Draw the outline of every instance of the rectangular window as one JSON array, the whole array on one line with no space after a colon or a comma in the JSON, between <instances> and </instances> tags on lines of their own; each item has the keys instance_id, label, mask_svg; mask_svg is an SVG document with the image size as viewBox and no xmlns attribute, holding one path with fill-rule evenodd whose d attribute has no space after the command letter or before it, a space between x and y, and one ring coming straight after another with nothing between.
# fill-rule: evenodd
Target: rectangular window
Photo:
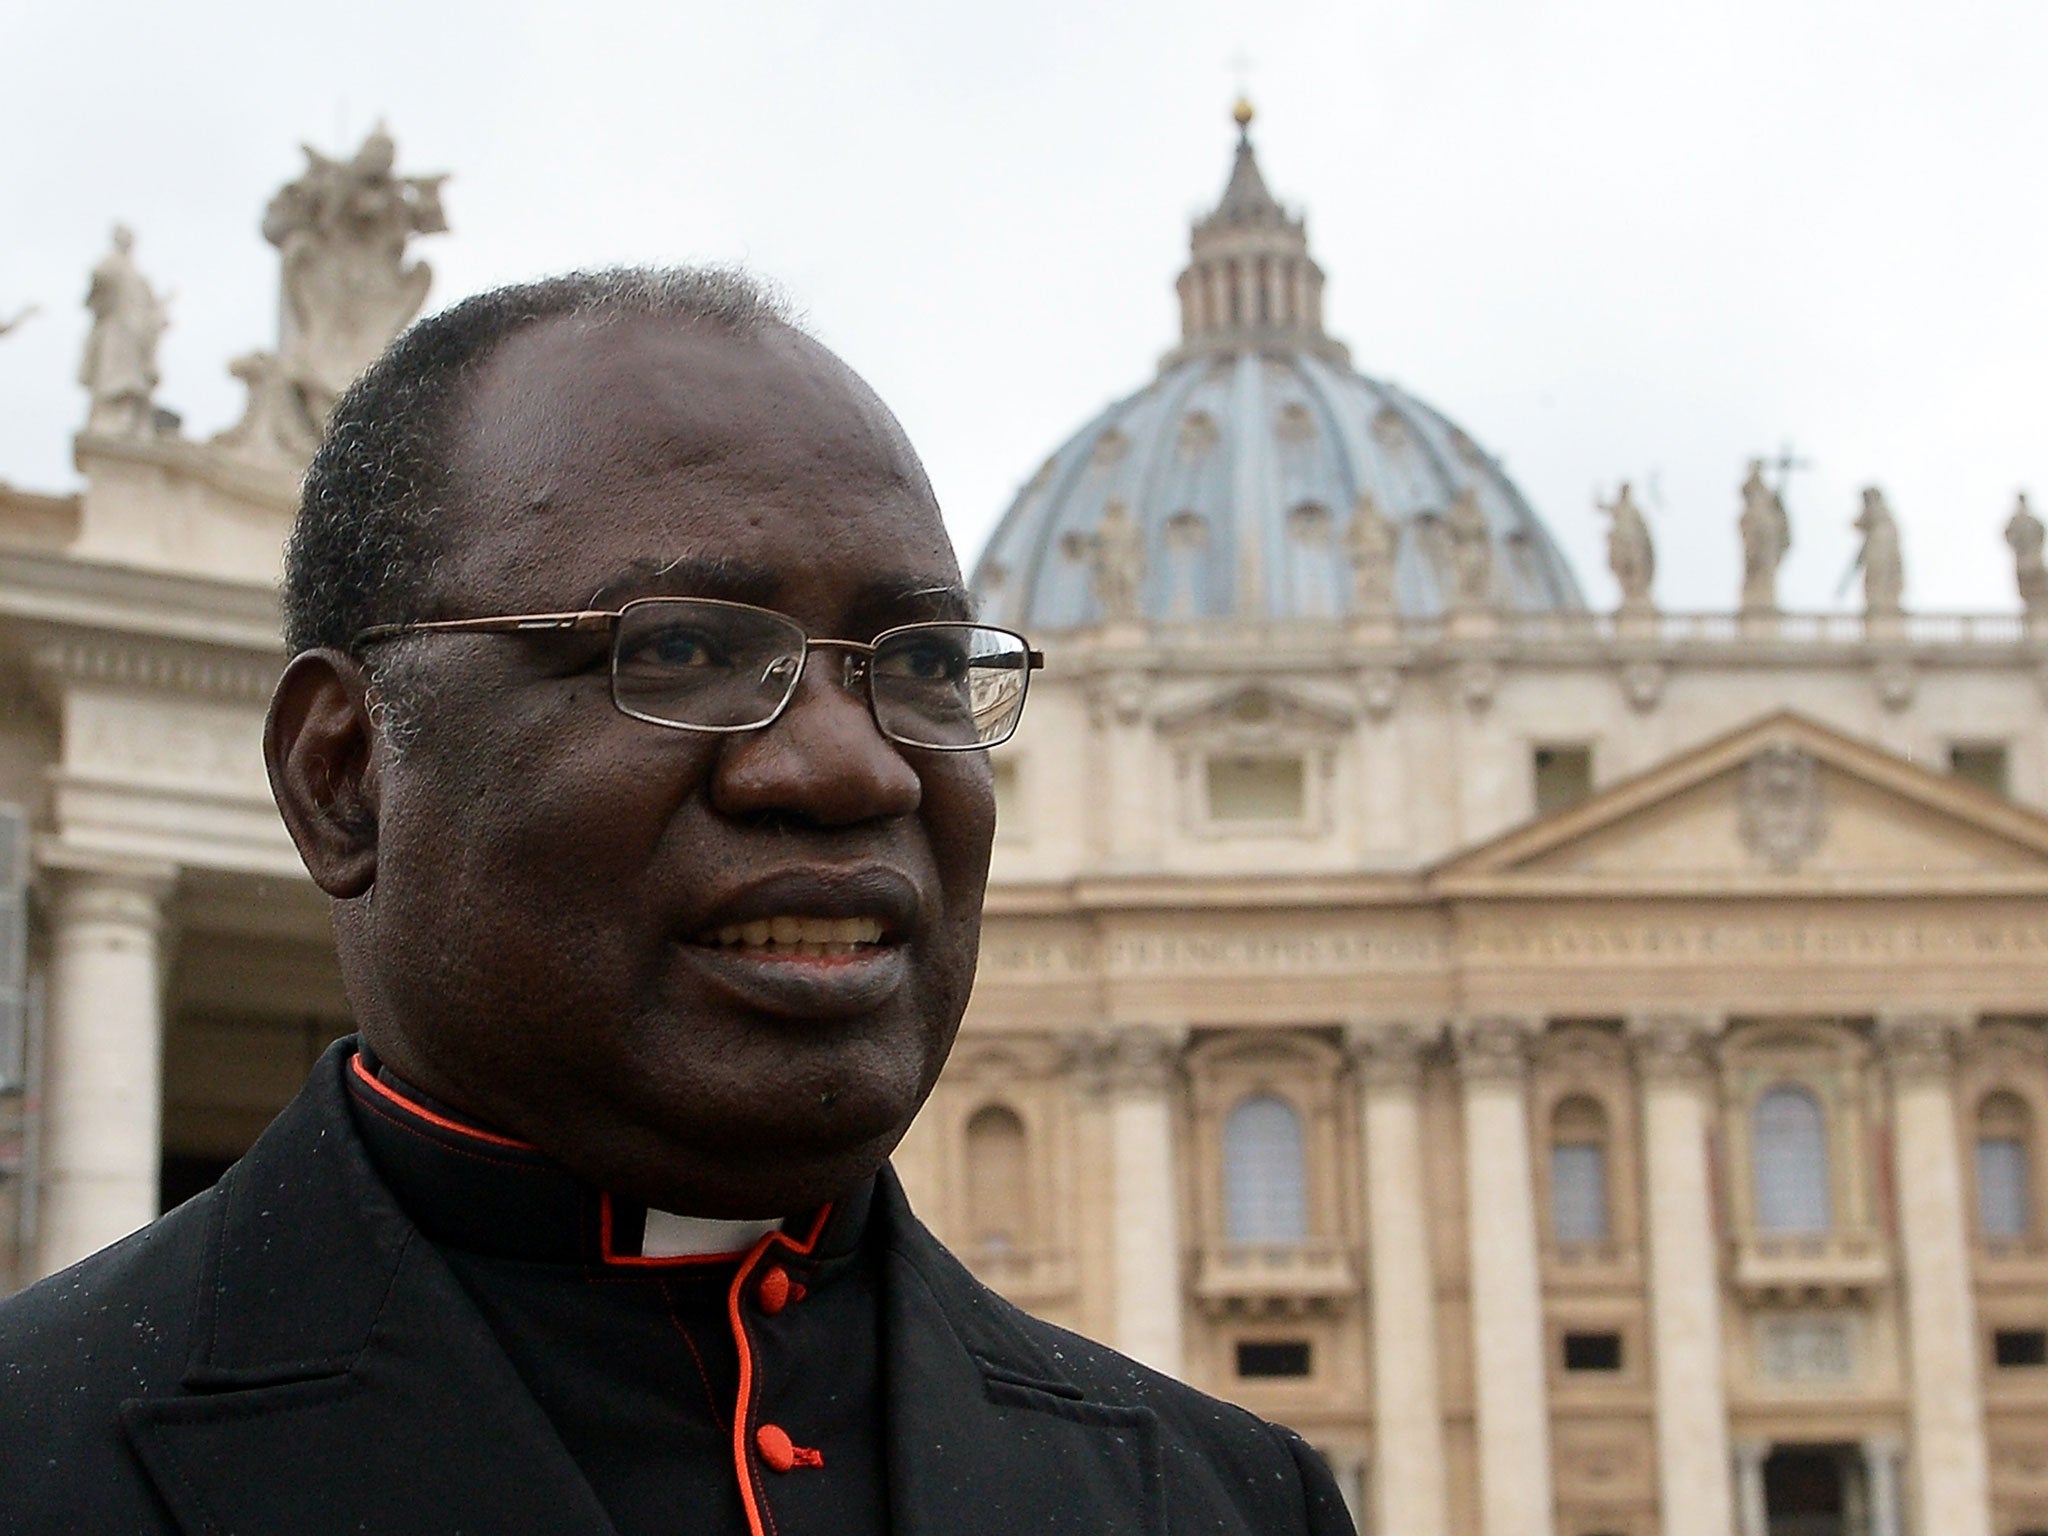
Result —
<instances>
[{"instance_id":1,"label":"rectangular window","mask_svg":"<svg viewBox=\"0 0 2048 1536\"><path fill-rule=\"evenodd\" d=\"M1614 1332L1568 1332L1563 1335L1563 1367L1567 1372L1620 1372L1623 1359L1621 1334Z\"/></svg>"},{"instance_id":2,"label":"rectangular window","mask_svg":"<svg viewBox=\"0 0 2048 1536\"><path fill-rule=\"evenodd\" d=\"M1604 1145L1564 1143L1551 1148L1553 1236L1559 1244L1604 1242L1608 1235L1605 1158Z\"/></svg>"},{"instance_id":3,"label":"rectangular window","mask_svg":"<svg viewBox=\"0 0 2048 1536\"><path fill-rule=\"evenodd\" d=\"M1302 757L1231 755L1212 757L1206 763L1207 814L1212 822L1231 824L1299 824L1306 817L1306 769Z\"/></svg>"},{"instance_id":4,"label":"rectangular window","mask_svg":"<svg viewBox=\"0 0 2048 1536\"><path fill-rule=\"evenodd\" d=\"M1531 761L1536 816L1545 816L1570 808L1590 798L1592 791L1592 753L1590 747L1582 745L1547 745L1534 748Z\"/></svg>"},{"instance_id":5,"label":"rectangular window","mask_svg":"<svg viewBox=\"0 0 2048 1536\"><path fill-rule=\"evenodd\" d=\"M2048 1329L2002 1329L1995 1332L1993 1338L1994 1365L2001 1368L2028 1368L2048 1365Z\"/></svg>"},{"instance_id":6,"label":"rectangular window","mask_svg":"<svg viewBox=\"0 0 2048 1536\"><path fill-rule=\"evenodd\" d=\"M2025 1236L2028 1230L2027 1189L2027 1147L2025 1141L2010 1137L1984 1137L1977 1142L1977 1167L1981 1233L1988 1238L2012 1238Z\"/></svg>"},{"instance_id":7,"label":"rectangular window","mask_svg":"<svg viewBox=\"0 0 2048 1536\"><path fill-rule=\"evenodd\" d=\"M1235 1348L1237 1375L1241 1378L1307 1378L1311 1373L1311 1344L1305 1340L1280 1340L1276 1341L1239 1341Z\"/></svg>"},{"instance_id":8,"label":"rectangular window","mask_svg":"<svg viewBox=\"0 0 2048 1536\"><path fill-rule=\"evenodd\" d=\"M2008 794L2008 753L2004 743L1953 743L1949 750L1949 768L1952 776L2001 796Z\"/></svg>"}]
</instances>

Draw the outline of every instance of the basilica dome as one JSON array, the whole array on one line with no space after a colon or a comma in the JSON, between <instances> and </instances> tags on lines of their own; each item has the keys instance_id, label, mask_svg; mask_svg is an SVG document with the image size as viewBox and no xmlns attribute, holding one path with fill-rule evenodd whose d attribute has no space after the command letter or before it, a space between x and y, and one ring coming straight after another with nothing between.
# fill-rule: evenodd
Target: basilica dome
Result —
<instances>
[{"instance_id":1,"label":"basilica dome","mask_svg":"<svg viewBox=\"0 0 2048 1536\"><path fill-rule=\"evenodd\" d=\"M1191 262L1178 280L1184 336L1149 385L1108 407L1053 453L1014 500L978 561L972 581L987 620L1032 633L1100 621L1095 552L1114 540L1125 550L1139 615L1153 623L1341 619L1355 612L1353 521L1365 497L1392 524L1392 606L1407 619L1444 614L1454 602L1453 506L1466 496L1482 517L1492 546L1491 604L1507 611L1583 610L1576 579L1547 530L1495 459L1438 411L1392 384L1360 374L1322 326L1322 272L1308 253L1303 220L1286 212L1264 185L1242 108L1235 164L1219 207L1193 228Z\"/></svg>"}]
</instances>

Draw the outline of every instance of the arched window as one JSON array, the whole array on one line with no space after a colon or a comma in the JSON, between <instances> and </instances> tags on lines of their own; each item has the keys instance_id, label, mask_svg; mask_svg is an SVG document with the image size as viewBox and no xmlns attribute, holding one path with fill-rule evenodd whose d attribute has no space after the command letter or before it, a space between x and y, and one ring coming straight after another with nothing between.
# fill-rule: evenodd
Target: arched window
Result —
<instances>
[{"instance_id":1,"label":"arched window","mask_svg":"<svg viewBox=\"0 0 2048 1536\"><path fill-rule=\"evenodd\" d=\"M1551 1208L1553 1237L1558 1244L1603 1242L1609 1235L1608 1158L1608 1126L1605 1111L1596 1099L1580 1093L1560 1100L1552 1114L1551 1179Z\"/></svg>"},{"instance_id":2,"label":"arched window","mask_svg":"<svg viewBox=\"0 0 2048 1536\"><path fill-rule=\"evenodd\" d=\"M1289 1243L1301 1241L1307 1234L1306 1184L1304 1134L1299 1114L1286 1100L1268 1093L1244 1098L1230 1110L1223 1127L1226 1237L1236 1243Z\"/></svg>"},{"instance_id":3,"label":"arched window","mask_svg":"<svg viewBox=\"0 0 2048 1536\"><path fill-rule=\"evenodd\" d=\"M1782 1084L1767 1091L1756 1103L1753 1124L1753 1153L1757 1224L1761 1231L1779 1233L1823 1233L1832 1226L1830 1177L1825 1114L1818 1099L1808 1088Z\"/></svg>"},{"instance_id":4,"label":"arched window","mask_svg":"<svg viewBox=\"0 0 2048 1536\"><path fill-rule=\"evenodd\" d=\"M1986 1239L2024 1238L2031 1223L2030 1159L2031 1153L2029 1114L2025 1101L2011 1091L1998 1091L1985 1096L1978 1110L1977 1175L1980 1232Z\"/></svg>"},{"instance_id":5,"label":"arched window","mask_svg":"<svg viewBox=\"0 0 2048 1536\"><path fill-rule=\"evenodd\" d=\"M993 1103L978 1110L968 1121L966 1166L970 1240L974 1254L1003 1256L1029 1247L1029 1203L1027 1183L1026 1129L1020 1117L1009 1107Z\"/></svg>"}]
</instances>

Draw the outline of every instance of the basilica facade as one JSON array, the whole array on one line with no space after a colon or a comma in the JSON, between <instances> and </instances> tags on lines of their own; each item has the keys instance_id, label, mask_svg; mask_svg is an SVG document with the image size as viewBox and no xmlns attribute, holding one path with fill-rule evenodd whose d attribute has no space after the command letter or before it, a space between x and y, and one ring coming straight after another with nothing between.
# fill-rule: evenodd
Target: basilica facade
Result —
<instances>
[{"instance_id":1,"label":"basilica facade","mask_svg":"<svg viewBox=\"0 0 2048 1536\"><path fill-rule=\"evenodd\" d=\"M1243 123L1221 203L1195 229L1180 287L1182 334L1154 378L1058 447L1029 481L976 564L985 617L1028 633L1048 653L1021 733L995 754L1000 815L980 974L955 1057L896 1159L914 1204L989 1284L1031 1309L1298 1429L1330 1457L1364 1529L1392 1536L2018 1536L2048 1530L2048 577L2024 507L2009 528L2023 613L1907 611L1902 557L1881 493L1865 497L1862 611L1784 612L1775 585L1786 538L1783 503L1760 471L1730 477L1746 579L1726 611L1662 612L1654 601L1654 548L1625 487L1608 507L1614 612L1590 610L1568 561L1498 462L1427 403L1357 370L1323 315L1304 223L1269 194ZM405 265L364 270L318 219L321 198L346 194L390 224L375 261L440 227L436 178L397 178L386 146L311 167L265 222L284 255L286 321L275 348L236 360L251 406L210 442L153 408L153 290L118 245L96 278L92 409L75 449L84 489L54 496L0 486L0 1282L27 1282L132 1229L202 1185L247 1146L348 1020L321 902L271 809L258 748L264 703L281 664L274 583L295 480L324 403L409 312L425 279Z\"/></svg>"}]
</instances>

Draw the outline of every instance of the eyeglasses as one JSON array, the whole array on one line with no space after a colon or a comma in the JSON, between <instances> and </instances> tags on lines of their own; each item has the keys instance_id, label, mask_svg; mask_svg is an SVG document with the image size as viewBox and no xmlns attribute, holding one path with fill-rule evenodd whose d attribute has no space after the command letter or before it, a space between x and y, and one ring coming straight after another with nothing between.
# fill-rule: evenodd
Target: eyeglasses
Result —
<instances>
[{"instance_id":1,"label":"eyeglasses","mask_svg":"<svg viewBox=\"0 0 2048 1536\"><path fill-rule=\"evenodd\" d=\"M430 633L611 632L611 699L623 714L657 725L699 732L734 733L764 728L780 717L794 695L811 651L828 648L842 652L841 684L850 690L864 687L873 721L883 736L902 745L937 751L977 750L999 744L1012 736L1022 711L1030 672L1043 667L1043 656L1020 635L999 628L963 622L914 623L885 630L870 642L810 637L794 619L768 609L719 599L658 597L631 601L619 609L486 617L371 626L354 637L350 650L405 636Z\"/></svg>"}]
</instances>

